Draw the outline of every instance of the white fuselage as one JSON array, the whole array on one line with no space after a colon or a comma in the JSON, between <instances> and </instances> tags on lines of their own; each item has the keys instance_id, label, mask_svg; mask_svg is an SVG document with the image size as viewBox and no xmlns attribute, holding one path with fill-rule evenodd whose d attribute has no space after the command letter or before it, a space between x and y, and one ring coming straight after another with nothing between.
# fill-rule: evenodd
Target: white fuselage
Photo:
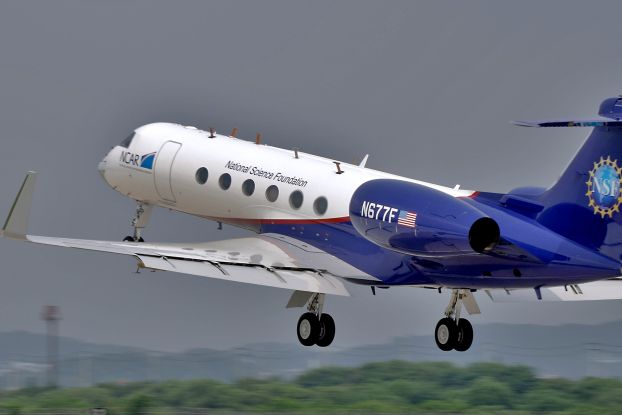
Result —
<instances>
[{"instance_id":1,"label":"white fuselage","mask_svg":"<svg viewBox=\"0 0 622 415\"><path fill-rule=\"evenodd\" d=\"M381 178L392 178L422 184L458 197L472 195L471 191L459 190L417 181L346 163L340 163L341 174L337 174L337 166L333 160L300 152L282 149L217 134L212 139L209 132L170 123L156 123L139 127L128 147L115 146L100 164L99 169L107 183L120 193L138 201L216 220L240 224L267 221L327 221L348 218L350 197L357 187L370 180ZM141 166L141 160L153 153L151 168ZM322 197L327 201L326 212L313 202ZM271 186L278 187L278 197L274 200L274 187L269 201L266 191ZM230 186L224 190L227 179L221 177L226 174L230 175ZM202 184L206 171L198 172L202 168L207 169L207 180ZM246 184L243 190L243 183L248 180L253 182ZM297 206L302 193L302 203ZM301 192L292 197L294 191Z\"/></svg>"}]
</instances>

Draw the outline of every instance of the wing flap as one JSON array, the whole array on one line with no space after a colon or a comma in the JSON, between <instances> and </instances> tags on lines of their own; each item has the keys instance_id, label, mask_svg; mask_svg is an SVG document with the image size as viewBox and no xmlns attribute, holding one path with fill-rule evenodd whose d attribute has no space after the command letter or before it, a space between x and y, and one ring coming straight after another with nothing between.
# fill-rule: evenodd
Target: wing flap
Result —
<instances>
[{"instance_id":1,"label":"wing flap","mask_svg":"<svg viewBox=\"0 0 622 415\"><path fill-rule=\"evenodd\" d=\"M345 296L349 295L342 281L335 277L320 271L304 269L271 268L260 265L253 265L238 263L222 263L204 260L196 261L162 257L152 257L141 255L137 255L142 267L155 270L169 271L198 276L208 277L230 281L303 291L326 293Z\"/></svg>"},{"instance_id":2,"label":"wing flap","mask_svg":"<svg viewBox=\"0 0 622 415\"><path fill-rule=\"evenodd\" d=\"M199 261L187 261L189 260L163 257L154 257L142 255L136 255L142 268L175 272L230 281L302 291L325 293L345 296L349 295L342 281L334 276L318 271L303 269L270 268L259 265L251 265L236 263L221 263L203 260Z\"/></svg>"},{"instance_id":3,"label":"wing flap","mask_svg":"<svg viewBox=\"0 0 622 415\"><path fill-rule=\"evenodd\" d=\"M497 289L485 290L489 297L495 302L505 303L516 302L557 301L588 301L611 300L618 300L622 299L622 278L611 279L599 281L576 285L571 285L555 287L542 287L539 289L541 299L538 299L538 295L534 289L501 290Z\"/></svg>"}]
</instances>

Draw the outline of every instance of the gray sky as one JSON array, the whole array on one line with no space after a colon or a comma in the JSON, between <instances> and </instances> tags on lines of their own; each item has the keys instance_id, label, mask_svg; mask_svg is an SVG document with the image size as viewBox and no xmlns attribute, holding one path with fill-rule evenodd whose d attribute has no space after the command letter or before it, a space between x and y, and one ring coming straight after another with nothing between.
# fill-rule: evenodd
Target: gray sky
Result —
<instances>
[{"instance_id":1,"label":"gray sky","mask_svg":"<svg viewBox=\"0 0 622 415\"><path fill-rule=\"evenodd\" d=\"M558 177L589 131L582 129L532 130L510 126L509 120L593 115L602 99L622 92L622 57L619 41L620 2L377 1L305 2L279 1L51 1L10 0L0 6L0 212L7 212L26 170L40 171L30 229L35 234L119 240L128 233L133 204L109 188L100 178L95 167L106 151L139 125L156 121L170 121L227 131L239 126L241 136L251 139L260 131L267 143L355 162L370 152L369 167L446 185L501 192L525 184L547 186ZM43 330L38 314L43 304L60 304L63 316L61 334L89 340L171 350L193 347L225 347L259 341L294 341L298 310L284 310L290 292L165 273L132 274L136 264L129 258L36 246L4 240L0 241L0 330ZM393 289L372 297L367 289L353 288L354 298L328 298L327 310L337 319L336 348L364 342L381 342L395 335L431 333L449 298L426 290ZM482 298L483 315L471 319L475 325L493 321L556 324L564 322L601 322L619 318L620 303L495 305ZM229 227L218 232L214 223L158 209L145 236L151 241L197 241L227 238L247 234Z\"/></svg>"}]
</instances>

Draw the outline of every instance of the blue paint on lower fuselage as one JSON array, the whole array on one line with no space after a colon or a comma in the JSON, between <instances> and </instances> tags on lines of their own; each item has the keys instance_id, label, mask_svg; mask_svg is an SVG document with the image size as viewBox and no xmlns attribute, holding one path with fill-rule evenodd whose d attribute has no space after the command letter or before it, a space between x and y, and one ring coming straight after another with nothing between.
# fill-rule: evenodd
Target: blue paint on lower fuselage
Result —
<instances>
[{"instance_id":1,"label":"blue paint on lower fuselage","mask_svg":"<svg viewBox=\"0 0 622 415\"><path fill-rule=\"evenodd\" d=\"M261 233L275 233L285 235L296 239L316 247L348 263L364 272L377 278L387 284L418 284L433 283L414 264L411 257L384 249L368 241L360 236L349 221L339 223L287 224L261 224Z\"/></svg>"},{"instance_id":2,"label":"blue paint on lower fuselage","mask_svg":"<svg viewBox=\"0 0 622 415\"><path fill-rule=\"evenodd\" d=\"M597 261L588 266L560 253L551 253L547 262L475 253L468 255L440 258L427 258L402 254L381 247L361 237L350 222L340 223L284 224L262 224L260 233L276 233L291 237L316 247L350 264L360 270L380 280L382 285L439 285L451 287L478 288L515 288L582 283L615 276L618 269L612 269L612 263L604 258L601 264ZM520 276L516 276L516 269L520 271ZM485 210L493 209L489 205ZM470 201L477 205L478 201Z\"/></svg>"}]
</instances>

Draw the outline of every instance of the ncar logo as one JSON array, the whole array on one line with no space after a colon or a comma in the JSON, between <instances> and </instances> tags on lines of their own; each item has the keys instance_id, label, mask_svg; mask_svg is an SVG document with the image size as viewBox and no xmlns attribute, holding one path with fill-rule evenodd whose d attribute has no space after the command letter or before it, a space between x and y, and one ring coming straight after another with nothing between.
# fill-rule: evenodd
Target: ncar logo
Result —
<instances>
[{"instance_id":1,"label":"ncar logo","mask_svg":"<svg viewBox=\"0 0 622 415\"><path fill-rule=\"evenodd\" d=\"M138 167L149 170L153 169L153 164L155 157L156 153L155 152L142 155L143 156L126 151L121 151L120 161L123 163L132 166Z\"/></svg>"}]
</instances>

